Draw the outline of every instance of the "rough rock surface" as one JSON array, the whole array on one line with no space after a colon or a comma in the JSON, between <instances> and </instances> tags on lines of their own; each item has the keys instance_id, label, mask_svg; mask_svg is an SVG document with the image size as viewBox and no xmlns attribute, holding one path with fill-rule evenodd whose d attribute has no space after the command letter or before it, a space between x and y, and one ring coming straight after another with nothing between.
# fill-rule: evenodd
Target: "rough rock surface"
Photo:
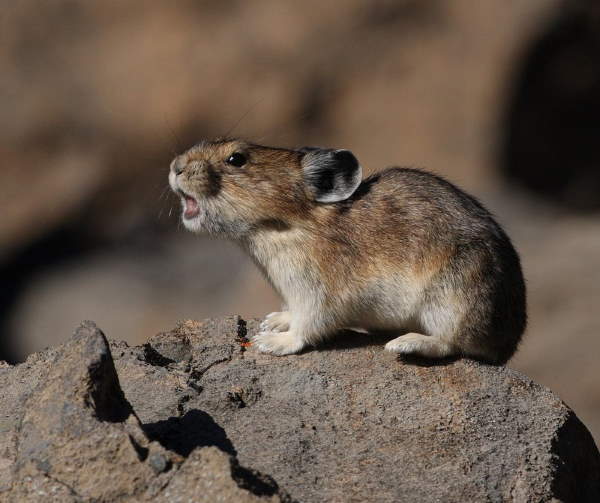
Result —
<instances>
[{"instance_id":1,"label":"rough rock surface","mask_svg":"<svg viewBox=\"0 0 600 503\"><path fill-rule=\"evenodd\" d=\"M233 457L213 447L187 452L185 456L167 450L157 442L149 440L142 425L121 390L108 342L100 330L92 322L85 322L62 347L34 355L24 363L13 368L0 366L0 501L80 502L95 501L148 501L167 502L190 501L239 501L244 502L267 501L276 502L290 499L279 495L277 486L271 479L239 466Z\"/></svg>"},{"instance_id":2,"label":"rough rock surface","mask_svg":"<svg viewBox=\"0 0 600 503\"><path fill-rule=\"evenodd\" d=\"M557 396L513 370L460 359L433 364L423 361L401 361L382 351L382 340L362 334L345 333L328 346L283 358L260 354L247 345L247 334L257 329L257 322L234 318L181 323L175 330L152 337L144 346L130 347L123 343L109 343L94 325L86 322L64 346L33 355L21 366L0 365L0 501L284 501L290 497L301 502L424 501L600 501L600 455L587 429Z\"/></svg>"}]
</instances>

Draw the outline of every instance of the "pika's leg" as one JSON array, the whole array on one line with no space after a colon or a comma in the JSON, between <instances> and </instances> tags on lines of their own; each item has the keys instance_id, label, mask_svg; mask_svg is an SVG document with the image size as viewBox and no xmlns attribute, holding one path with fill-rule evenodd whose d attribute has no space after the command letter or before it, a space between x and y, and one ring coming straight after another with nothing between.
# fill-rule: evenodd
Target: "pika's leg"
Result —
<instances>
[{"instance_id":1,"label":"pika's leg","mask_svg":"<svg viewBox=\"0 0 600 503\"><path fill-rule=\"evenodd\" d=\"M388 342L385 346L386 350L400 354L421 356L431 358L441 358L449 356L456 353L452 346L445 341L438 337L424 335L417 333L409 333L396 338Z\"/></svg>"},{"instance_id":2,"label":"pika's leg","mask_svg":"<svg viewBox=\"0 0 600 503\"><path fill-rule=\"evenodd\" d=\"M274 312L267 315L260 325L260 332L252 338L252 341L259 351L279 355L293 354L299 352L305 345L301 339L294 332L290 332L291 313L288 311Z\"/></svg>"},{"instance_id":3,"label":"pika's leg","mask_svg":"<svg viewBox=\"0 0 600 503\"><path fill-rule=\"evenodd\" d=\"M273 312L267 315L262 322L260 326L261 331L280 332L284 332L289 330L291 318L291 315L289 311L284 311L280 312Z\"/></svg>"},{"instance_id":4,"label":"pika's leg","mask_svg":"<svg viewBox=\"0 0 600 503\"><path fill-rule=\"evenodd\" d=\"M252 344L261 352L274 354L279 356L298 353L308 344L303 337L299 336L297 332L290 330L283 332L262 331L252 337Z\"/></svg>"},{"instance_id":5,"label":"pika's leg","mask_svg":"<svg viewBox=\"0 0 600 503\"><path fill-rule=\"evenodd\" d=\"M323 339L330 334L334 332L336 327L329 326L327 322L318 316L307 314L307 309L294 312L291 311L286 314L289 318L288 325L288 330L280 332L261 327L261 331L252 338L253 345L260 351L277 355L284 355L298 353L309 344L313 344ZM272 317L264 321L271 321ZM319 312L318 308L315 312Z\"/></svg>"}]
</instances>

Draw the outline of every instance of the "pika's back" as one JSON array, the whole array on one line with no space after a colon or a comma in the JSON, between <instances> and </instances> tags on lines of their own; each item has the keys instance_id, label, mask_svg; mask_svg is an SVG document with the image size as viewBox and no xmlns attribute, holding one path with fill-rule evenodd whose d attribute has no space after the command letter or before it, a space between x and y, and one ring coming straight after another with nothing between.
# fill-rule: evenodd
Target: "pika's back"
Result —
<instances>
[{"instance_id":1,"label":"pika's back","mask_svg":"<svg viewBox=\"0 0 600 503\"><path fill-rule=\"evenodd\" d=\"M394 167L374 174L365 179L349 199L337 202L324 227L336 233L352 234L354 240L362 242L364 246L371 248L369 243L396 247L401 246L405 253L429 250L433 248L450 247L454 248L470 244L508 240L504 232L480 202L440 176L419 169Z\"/></svg>"}]
</instances>

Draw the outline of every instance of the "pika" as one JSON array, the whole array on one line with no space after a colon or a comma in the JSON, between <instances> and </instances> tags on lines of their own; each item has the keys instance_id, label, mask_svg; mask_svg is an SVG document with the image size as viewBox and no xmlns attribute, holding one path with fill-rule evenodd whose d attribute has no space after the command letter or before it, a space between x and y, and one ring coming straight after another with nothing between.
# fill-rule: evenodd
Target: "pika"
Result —
<instances>
[{"instance_id":1,"label":"pika","mask_svg":"<svg viewBox=\"0 0 600 503\"><path fill-rule=\"evenodd\" d=\"M409 168L389 168L363 179L360 163L349 150L306 147L300 149L272 148L234 139L202 141L171 161L169 185L181 198L183 223L188 230L236 240L249 254L285 302L281 312L269 313L252 341L257 350L278 355L294 354L349 327L394 334L384 349L396 353L431 358L466 356L502 365L514 354L526 325L526 291L519 258L507 235L480 202L443 178L421 170Z\"/></svg>"}]
</instances>

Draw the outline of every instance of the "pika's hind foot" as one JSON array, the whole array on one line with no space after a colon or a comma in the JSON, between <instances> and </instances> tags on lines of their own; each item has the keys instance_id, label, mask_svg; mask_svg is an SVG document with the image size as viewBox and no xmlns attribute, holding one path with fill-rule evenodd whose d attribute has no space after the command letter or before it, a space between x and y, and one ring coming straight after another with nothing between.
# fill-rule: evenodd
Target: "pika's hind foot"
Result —
<instances>
[{"instance_id":1,"label":"pika's hind foot","mask_svg":"<svg viewBox=\"0 0 600 503\"><path fill-rule=\"evenodd\" d=\"M455 353L451 345L437 337L424 335L416 333L409 333L389 341L384 348L388 351L406 355L414 355L431 358L443 358L451 355Z\"/></svg>"},{"instance_id":2,"label":"pika's hind foot","mask_svg":"<svg viewBox=\"0 0 600 503\"><path fill-rule=\"evenodd\" d=\"M284 355L297 353L303 349L306 344L304 340L295 333L291 331L280 332L262 331L251 338L252 343L259 351L276 355Z\"/></svg>"},{"instance_id":3,"label":"pika's hind foot","mask_svg":"<svg viewBox=\"0 0 600 503\"><path fill-rule=\"evenodd\" d=\"M273 312L267 315L260 325L261 331L272 332L284 332L288 331L290 327L291 315L289 311L283 311L281 312Z\"/></svg>"}]
</instances>

